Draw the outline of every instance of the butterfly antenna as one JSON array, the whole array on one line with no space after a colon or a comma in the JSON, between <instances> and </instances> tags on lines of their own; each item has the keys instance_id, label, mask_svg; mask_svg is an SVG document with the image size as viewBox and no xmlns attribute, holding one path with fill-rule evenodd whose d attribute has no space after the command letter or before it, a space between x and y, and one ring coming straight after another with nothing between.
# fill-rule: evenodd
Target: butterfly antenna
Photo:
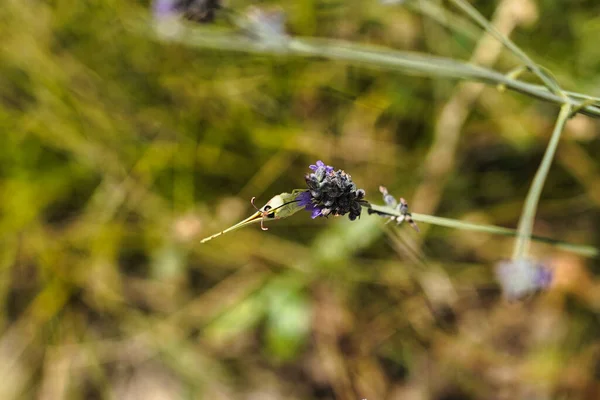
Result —
<instances>
[{"instance_id":1,"label":"butterfly antenna","mask_svg":"<svg viewBox=\"0 0 600 400\"><path fill-rule=\"evenodd\" d=\"M252 206L260 213L261 213L261 220L260 224L261 226L261 230L265 231L269 229L268 228L264 226L264 222L266 214L266 213L257 207L254 202L255 201L255 197L252 197L251 202Z\"/></svg>"},{"instance_id":2,"label":"butterfly antenna","mask_svg":"<svg viewBox=\"0 0 600 400\"><path fill-rule=\"evenodd\" d=\"M257 211L262 211L255 205L255 201L256 197L252 197L250 201L252 205Z\"/></svg>"}]
</instances>

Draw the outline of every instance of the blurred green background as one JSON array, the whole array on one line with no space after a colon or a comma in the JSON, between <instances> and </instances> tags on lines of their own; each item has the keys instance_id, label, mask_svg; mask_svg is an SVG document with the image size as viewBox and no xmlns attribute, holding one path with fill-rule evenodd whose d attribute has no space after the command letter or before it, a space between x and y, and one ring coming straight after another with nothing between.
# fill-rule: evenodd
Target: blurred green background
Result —
<instances>
[{"instance_id":1,"label":"blurred green background","mask_svg":"<svg viewBox=\"0 0 600 400\"><path fill-rule=\"evenodd\" d=\"M504 301L493 274L493 264L511 255L513 239L423 226L420 236L407 226L395 228L376 217L312 219L306 212L269 225L268 233L253 226L200 245L199 240L251 214L250 197L262 205L273 195L303 186L308 166L319 159L348 172L370 201L380 202L379 184L407 199L413 211L516 228L527 190L545 149L558 107L494 88L398 74L330 61L200 50L154 40L129 31L130 21L149 16L150 5L143 1L5 0L0 8L0 327L0 399L416 399L600 399L600 264L535 244L531 252L554 268L555 281L548 292L516 302ZM230 0L226 5L242 14L249 5L284 7L289 34L335 38L468 60L477 48L475 61L506 71L516 63L469 25L459 34L416 12L415 6L384 6L376 2L319 0L262 3ZM527 0L491 2L480 0L473 4L541 64L551 69L564 88L600 96L600 4L593 0ZM599 245L600 165L600 123L579 115L569 122L542 196L534 233L576 243ZM219 13L215 30L227 26Z\"/></svg>"}]
</instances>

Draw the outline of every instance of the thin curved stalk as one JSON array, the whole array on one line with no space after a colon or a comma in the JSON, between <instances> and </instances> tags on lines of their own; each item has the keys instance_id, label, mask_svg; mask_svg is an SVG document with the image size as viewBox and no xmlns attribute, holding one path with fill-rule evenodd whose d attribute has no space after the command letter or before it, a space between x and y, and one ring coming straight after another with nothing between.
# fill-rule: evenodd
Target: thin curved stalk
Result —
<instances>
[{"instance_id":1,"label":"thin curved stalk","mask_svg":"<svg viewBox=\"0 0 600 400\"><path fill-rule=\"evenodd\" d=\"M464 230L493 234L511 237L519 237L518 231L508 228L491 225L476 224L453 219L446 218L416 213L412 213L411 216L414 221L450 228ZM598 249L592 246L579 245L563 242L559 240L534 235L529 238L537 242L546 243L565 251L587 257L596 257L600 254ZM398 217L403 216L400 212L390 207L371 204L370 208L376 212Z\"/></svg>"},{"instance_id":2,"label":"thin curved stalk","mask_svg":"<svg viewBox=\"0 0 600 400\"><path fill-rule=\"evenodd\" d=\"M547 147L542 161L534 178L525 201L525 205L518 226L518 236L513 253L513 259L515 260L523 258L527 256L529 244L529 239L532 233L535 216L541 193L557 148L561 134L568 119L571 114L572 107L566 104L562 106L549 143Z\"/></svg>"}]
</instances>

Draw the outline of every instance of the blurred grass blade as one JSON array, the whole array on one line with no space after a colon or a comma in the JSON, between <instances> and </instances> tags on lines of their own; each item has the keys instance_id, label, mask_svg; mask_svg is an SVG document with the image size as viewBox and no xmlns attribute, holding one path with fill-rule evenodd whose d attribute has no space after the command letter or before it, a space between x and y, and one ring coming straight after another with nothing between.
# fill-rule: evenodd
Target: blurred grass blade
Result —
<instances>
[{"instance_id":1,"label":"blurred grass blade","mask_svg":"<svg viewBox=\"0 0 600 400\"><path fill-rule=\"evenodd\" d=\"M299 37L278 41L276 45L231 32L202 27L190 27L186 24L182 24L176 29L170 30L168 35L161 33L154 24L147 20L130 20L129 29L136 33L162 41L178 43L191 47L262 54L314 57L342 61L394 71L401 71L406 74L422 76L477 81L497 86L501 85L511 90L542 100L561 105L566 104L579 107L580 102L573 97L581 98L584 94L571 97L559 95L537 85L520 81L493 70L457 60L422 53L401 51L378 46L365 45L339 40ZM589 105L581 108L580 112L589 116L600 117L600 107Z\"/></svg>"},{"instance_id":2,"label":"blurred grass blade","mask_svg":"<svg viewBox=\"0 0 600 400\"><path fill-rule=\"evenodd\" d=\"M550 140L539 168L535 176L525 201L525 205L519 222L518 231L518 236L513 253L514 260L526 257L528 249L537 207L545 181L547 177L562 132L567 121L571 114L571 106L567 105L563 105L560 112Z\"/></svg>"},{"instance_id":3,"label":"blurred grass blade","mask_svg":"<svg viewBox=\"0 0 600 400\"><path fill-rule=\"evenodd\" d=\"M461 10L479 25L498 40L508 49L516 55L533 73L537 75L542 82L554 93L564 98L567 97L556 81L550 75L546 73L525 53L511 40L502 34L491 24L472 6L464 0L450 0L453 4Z\"/></svg>"},{"instance_id":4,"label":"blurred grass blade","mask_svg":"<svg viewBox=\"0 0 600 400\"><path fill-rule=\"evenodd\" d=\"M470 20L449 11L435 2L424 0L418 1L409 1L404 4L406 7L421 14L443 26L453 30L458 33L474 41L474 42L478 40L481 33L477 26L473 24Z\"/></svg>"}]
</instances>

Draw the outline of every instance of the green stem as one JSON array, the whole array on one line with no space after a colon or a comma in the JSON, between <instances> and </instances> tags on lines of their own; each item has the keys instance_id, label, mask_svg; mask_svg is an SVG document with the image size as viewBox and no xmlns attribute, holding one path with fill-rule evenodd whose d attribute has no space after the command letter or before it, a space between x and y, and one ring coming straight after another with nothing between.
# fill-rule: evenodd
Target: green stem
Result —
<instances>
[{"instance_id":1,"label":"green stem","mask_svg":"<svg viewBox=\"0 0 600 400\"><path fill-rule=\"evenodd\" d=\"M562 106L556 123L553 132L542 161L532 183L526 199L524 208L519 222L518 231L518 236L513 253L513 260L521 259L527 256L529 248L529 244L538 203L541 195L542 190L558 145L561 134L568 119L571 114L572 107L566 104Z\"/></svg>"},{"instance_id":2,"label":"green stem","mask_svg":"<svg viewBox=\"0 0 600 400\"><path fill-rule=\"evenodd\" d=\"M416 213L412 213L411 216L414 221L440 226L457 229L514 237L520 236L517 230L491 225L476 224L452 219ZM587 257L597 257L599 254L599 250L591 246L571 244L550 238L538 236L530 236L531 240L549 244L566 251ZM364 206L377 212L391 216L403 216L398 210L385 206L370 204L370 206Z\"/></svg>"}]
</instances>

